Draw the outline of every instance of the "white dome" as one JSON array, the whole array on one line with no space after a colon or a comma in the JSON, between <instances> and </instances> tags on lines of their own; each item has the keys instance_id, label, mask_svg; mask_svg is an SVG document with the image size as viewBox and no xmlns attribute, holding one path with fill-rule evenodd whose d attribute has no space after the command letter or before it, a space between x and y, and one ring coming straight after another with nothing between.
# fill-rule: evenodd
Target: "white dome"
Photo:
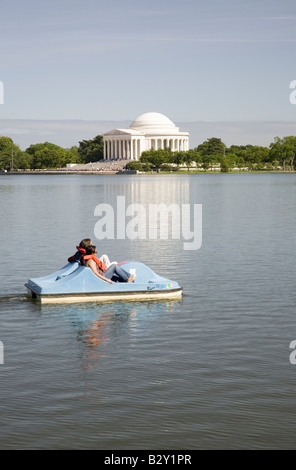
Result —
<instances>
[{"instance_id":1,"label":"white dome","mask_svg":"<svg viewBox=\"0 0 296 470\"><path fill-rule=\"evenodd\" d=\"M164 115L160 113L153 112L149 112L141 115L130 125L130 128L140 130L145 128L148 129L176 129L175 124L168 118Z\"/></svg>"}]
</instances>

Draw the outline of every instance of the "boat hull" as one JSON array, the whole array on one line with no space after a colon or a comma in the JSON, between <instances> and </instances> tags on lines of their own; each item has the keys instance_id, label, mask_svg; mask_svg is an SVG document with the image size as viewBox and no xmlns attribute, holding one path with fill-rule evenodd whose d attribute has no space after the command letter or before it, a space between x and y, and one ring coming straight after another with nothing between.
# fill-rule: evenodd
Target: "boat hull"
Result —
<instances>
[{"instance_id":1,"label":"boat hull","mask_svg":"<svg viewBox=\"0 0 296 470\"><path fill-rule=\"evenodd\" d=\"M118 282L110 284L99 278L88 268L80 266L78 263L70 263L58 271L48 276L41 278L31 279L25 284L29 298L42 304L100 302L125 301L160 300L177 300L182 298L182 288L176 282L158 275L145 265L138 262L127 262L122 264L123 269L130 273L136 273L136 278L135 282L129 283Z\"/></svg>"},{"instance_id":2,"label":"boat hull","mask_svg":"<svg viewBox=\"0 0 296 470\"><path fill-rule=\"evenodd\" d=\"M129 301L161 300L177 300L182 298L182 288L163 291L149 291L145 292L141 291L126 292L104 293L69 294L51 295L50 294L46 295L36 294L26 284L28 297L32 300L34 300L42 304L71 304L75 303L98 302Z\"/></svg>"}]
</instances>

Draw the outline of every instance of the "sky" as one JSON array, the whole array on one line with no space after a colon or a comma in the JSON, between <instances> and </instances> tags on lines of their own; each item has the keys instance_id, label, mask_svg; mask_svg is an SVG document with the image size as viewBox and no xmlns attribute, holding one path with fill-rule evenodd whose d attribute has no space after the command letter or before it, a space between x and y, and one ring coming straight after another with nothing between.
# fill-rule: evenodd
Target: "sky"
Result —
<instances>
[{"instance_id":1,"label":"sky","mask_svg":"<svg viewBox=\"0 0 296 470\"><path fill-rule=\"evenodd\" d=\"M50 128L41 132L37 122L65 120L69 122L77 120L105 122L132 121L141 114L152 111L163 113L176 123L213 122L213 133L218 123L265 122L268 128L270 122L287 122L287 132L296 121L296 105L290 102L290 83L296 79L295 53L296 41L296 0L182 0L49 0L0 0L0 80L4 88L4 103L0 105L0 136L5 131L22 143L25 136L31 136L34 141L57 136ZM75 124L68 134L69 144L75 144ZM258 138L254 124L254 141Z\"/></svg>"}]
</instances>

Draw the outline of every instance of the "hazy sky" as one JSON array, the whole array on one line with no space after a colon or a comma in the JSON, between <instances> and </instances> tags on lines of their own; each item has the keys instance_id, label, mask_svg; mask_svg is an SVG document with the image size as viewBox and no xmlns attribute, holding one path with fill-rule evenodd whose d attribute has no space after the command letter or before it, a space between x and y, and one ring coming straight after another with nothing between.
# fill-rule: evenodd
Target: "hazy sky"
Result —
<instances>
[{"instance_id":1,"label":"hazy sky","mask_svg":"<svg viewBox=\"0 0 296 470\"><path fill-rule=\"evenodd\" d=\"M277 120L296 121L296 106L290 103L290 82L296 79L296 0L112 0L0 0L0 80L4 85L4 104L0 105L0 119L38 119L133 120L144 112L155 111L163 113L175 121L212 121Z\"/></svg>"}]
</instances>

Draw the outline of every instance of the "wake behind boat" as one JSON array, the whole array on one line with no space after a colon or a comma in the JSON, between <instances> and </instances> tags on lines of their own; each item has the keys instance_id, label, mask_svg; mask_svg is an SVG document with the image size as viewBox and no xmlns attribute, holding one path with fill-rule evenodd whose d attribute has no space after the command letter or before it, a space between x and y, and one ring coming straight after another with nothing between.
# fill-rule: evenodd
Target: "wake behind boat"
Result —
<instances>
[{"instance_id":1,"label":"wake behind boat","mask_svg":"<svg viewBox=\"0 0 296 470\"><path fill-rule=\"evenodd\" d=\"M87 267L83 266L78 262L69 263L59 270L47 276L39 278L29 279L26 284L28 295L32 300L36 300L43 304L56 303L105 302L103 301L125 300L180 299L182 296L182 287L176 282L158 275L143 263L130 261L119 264L124 268L124 270L135 276L135 282L116 282L111 284L99 278Z\"/></svg>"}]
</instances>

